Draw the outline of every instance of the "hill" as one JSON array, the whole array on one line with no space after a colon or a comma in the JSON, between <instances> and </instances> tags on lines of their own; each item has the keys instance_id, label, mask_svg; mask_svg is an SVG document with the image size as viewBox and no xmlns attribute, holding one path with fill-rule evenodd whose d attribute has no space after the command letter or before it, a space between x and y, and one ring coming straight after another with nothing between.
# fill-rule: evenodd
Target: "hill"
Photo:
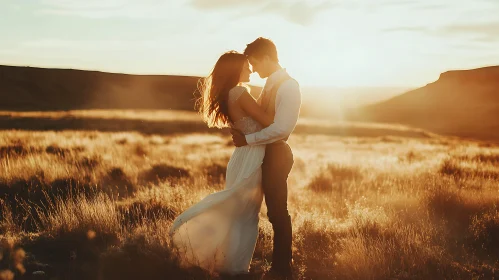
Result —
<instances>
[{"instance_id":1,"label":"hill","mask_svg":"<svg viewBox=\"0 0 499 280\"><path fill-rule=\"evenodd\" d=\"M358 120L376 122L404 124L428 130L435 133L488 140L499 140L499 66L491 66L477 69L450 71L441 74L438 80L425 86L405 93L385 101L353 110L347 117L351 120Z\"/></svg>"},{"instance_id":2,"label":"hill","mask_svg":"<svg viewBox=\"0 0 499 280\"><path fill-rule=\"evenodd\" d=\"M197 90L197 85L200 77L165 75L135 75L110 73L69 69L52 69L10 66L0 66L0 95L2 99L0 110L21 111L95 109L164 109L193 110L195 98L194 94Z\"/></svg>"}]
</instances>

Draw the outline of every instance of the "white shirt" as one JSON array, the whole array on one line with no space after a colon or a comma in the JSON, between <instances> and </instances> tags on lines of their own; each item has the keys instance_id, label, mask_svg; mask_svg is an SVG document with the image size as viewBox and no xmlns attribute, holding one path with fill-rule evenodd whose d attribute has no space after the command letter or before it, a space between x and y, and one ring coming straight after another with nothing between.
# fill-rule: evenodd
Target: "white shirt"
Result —
<instances>
[{"instance_id":1,"label":"white shirt","mask_svg":"<svg viewBox=\"0 0 499 280\"><path fill-rule=\"evenodd\" d=\"M269 126L256 133L250 134L245 136L248 145L256 145L272 143L285 138L291 134L295 127L299 116L301 103L301 92L298 84L295 80L291 79L282 83L276 93L275 112L274 122ZM286 70L283 68L272 74L268 77L262 93L271 90L273 85L278 81L286 74Z\"/></svg>"}]
</instances>

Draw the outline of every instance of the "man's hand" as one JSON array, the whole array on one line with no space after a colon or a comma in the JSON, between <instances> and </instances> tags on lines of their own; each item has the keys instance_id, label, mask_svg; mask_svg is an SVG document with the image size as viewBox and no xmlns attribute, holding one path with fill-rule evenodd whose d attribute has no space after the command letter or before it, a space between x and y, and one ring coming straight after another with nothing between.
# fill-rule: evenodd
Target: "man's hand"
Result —
<instances>
[{"instance_id":1,"label":"man's hand","mask_svg":"<svg viewBox=\"0 0 499 280\"><path fill-rule=\"evenodd\" d=\"M246 141L245 135L240 131L236 129L231 129L230 131L232 135L232 139L234 144L236 147L240 147L248 145L248 144Z\"/></svg>"}]
</instances>

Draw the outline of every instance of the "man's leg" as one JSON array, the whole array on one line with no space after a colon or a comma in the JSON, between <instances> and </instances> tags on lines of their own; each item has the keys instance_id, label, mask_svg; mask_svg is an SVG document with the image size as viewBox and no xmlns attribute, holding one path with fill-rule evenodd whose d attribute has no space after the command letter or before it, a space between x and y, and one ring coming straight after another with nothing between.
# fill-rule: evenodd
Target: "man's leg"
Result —
<instances>
[{"instance_id":1,"label":"man's leg","mask_svg":"<svg viewBox=\"0 0 499 280\"><path fill-rule=\"evenodd\" d=\"M293 163L293 155L288 145L284 143L280 143L267 146L265 159L262 168L263 172L262 177L262 185L268 210L269 221L272 223L274 233L273 246L272 269L280 273L287 275L291 273L291 263L292 253L291 249L292 243L292 227L290 218L287 207L287 179Z\"/></svg>"}]
</instances>

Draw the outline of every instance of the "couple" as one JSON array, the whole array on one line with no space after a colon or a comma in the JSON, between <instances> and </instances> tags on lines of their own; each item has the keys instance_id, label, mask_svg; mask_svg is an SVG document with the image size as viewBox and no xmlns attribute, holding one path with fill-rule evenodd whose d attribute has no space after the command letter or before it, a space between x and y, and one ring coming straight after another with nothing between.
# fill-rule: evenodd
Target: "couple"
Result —
<instances>
[{"instance_id":1,"label":"couple","mask_svg":"<svg viewBox=\"0 0 499 280\"><path fill-rule=\"evenodd\" d=\"M280 66L275 45L271 40L261 37L248 44L243 54L233 51L227 52L219 58L210 74L205 81L199 106L205 122L211 127L231 127L232 139L236 147L227 166L226 185L223 191L211 194L181 214L174 222L170 231L173 243L180 253L185 263L194 265L223 274L235 275L248 273L258 234L259 213L264 195L268 210L267 214L274 230L272 266L267 276L273 279L292 279L292 226L287 207L287 178L293 164L293 154L286 141L295 127L299 114L301 102L301 95L298 83ZM267 80L262 92L257 100L252 97L244 83L249 82L250 72L250 63L254 71Z\"/></svg>"}]
</instances>

